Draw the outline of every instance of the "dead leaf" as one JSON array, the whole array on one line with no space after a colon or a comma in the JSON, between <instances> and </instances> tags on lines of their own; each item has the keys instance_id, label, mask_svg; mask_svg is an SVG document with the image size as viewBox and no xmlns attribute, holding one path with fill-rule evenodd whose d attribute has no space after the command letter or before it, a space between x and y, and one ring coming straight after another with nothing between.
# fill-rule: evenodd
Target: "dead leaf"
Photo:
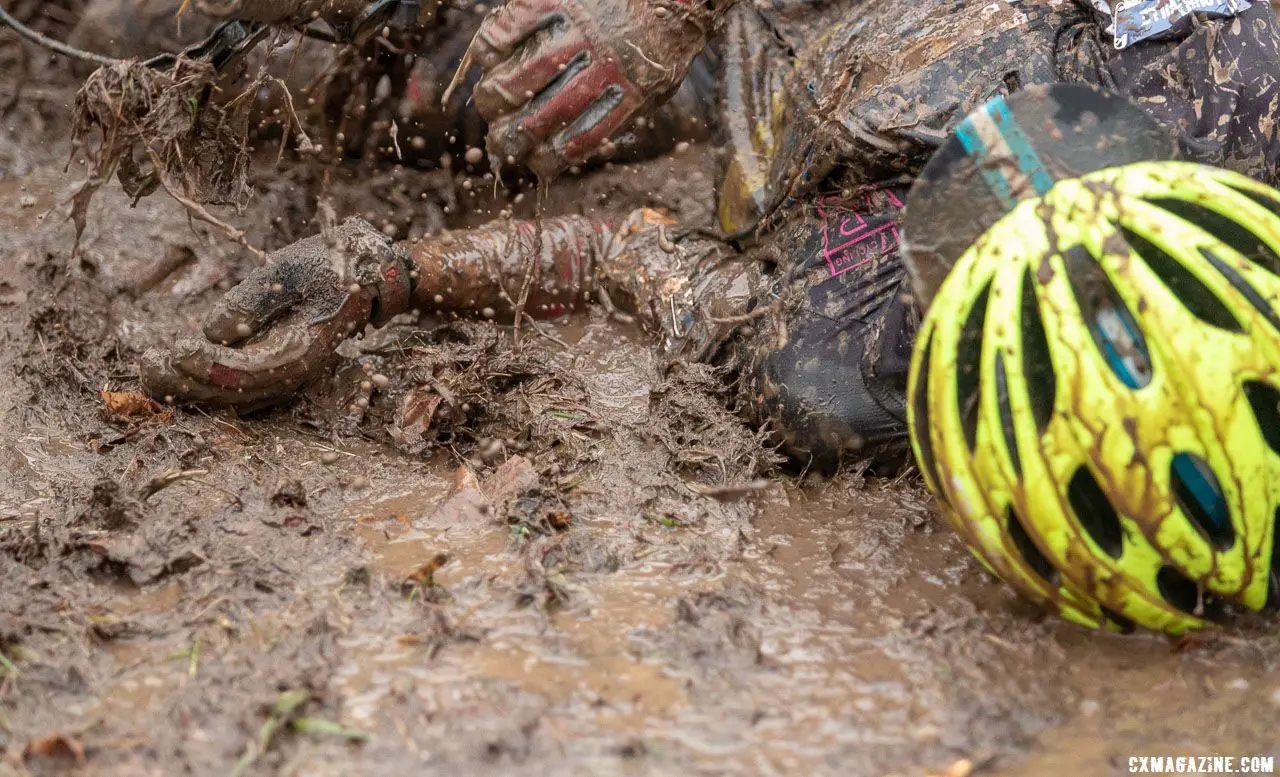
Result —
<instances>
[{"instance_id":1,"label":"dead leaf","mask_svg":"<svg viewBox=\"0 0 1280 777\"><path fill-rule=\"evenodd\" d=\"M480 525L489 520L493 507L482 490L479 481L466 465L461 465L455 470L454 487L449 497L439 504L431 519L434 525Z\"/></svg>"},{"instance_id":2,"label":"dead leaf","mask_svg":"<svg viewBox=\"0 0 1280 777\"><path fill-rule=\"evenodd\" d=\"M165 408L140 392L118 392L108 391L104 389L100 393L106 408L114 414L125 417L148 417L163 413Z\"/></svg>"},{"instance_id":3,"label":"dead leaf","mask_svg":"<svg viewBox=\"0 0 1280 777\"><path fill-rule=\"evenodd\" d=\"M406 580L419 586L434 587L434 582L433 577L436 572L449 562L449 556L444 553L439 553L430 560L418 568L407 576Z\"/></svg>"},{"instance_id":4,"label":"dead leaf","mask_svg":"<svg viewBox=\"0 0 1280 777\"><path fill-rule=\"evenodd\" d=\"M538 475L536 469L525 457L513 455L484 480L480 488L494 505L499 506L523 492L538 485Z\"/></svg>"},{"instance_id":5,"label":"dead leaf","mask_svg":"<svg viewBox=\"0 0 1280 777\"><path fill-rule=\"evenodd\" d=\"M958 760L941 772L934 773L930 773L929 777L970 777L974 772L974 764L968 757Z\"/></svg>"},{"instance_id":6,"label":"dead leaf","mask_svg":"<svg viewBox=\"0 0 1280 777\"><path fill-rule=\"evenodd\" d=\"M35 757L62 758L73 758L78 766L82 768L85 764L84 746L77 740L58 731L42 738L29 742L23 754L24 760L29 760Z\"/></svg>"},{"instance_id":7,"label":"dead leaf","mask_svg":"<svg viewBox=\"0 0 1280 777\"><path fill-rule=\"evenodd\" d=\"M388 430L393 440L402 451L417 454L425 449L430 440L431 425L436 411L442 402L442 397L425 387L419 387L406 394L397 413L396 421Z\"/></svg>"}]
</instances>

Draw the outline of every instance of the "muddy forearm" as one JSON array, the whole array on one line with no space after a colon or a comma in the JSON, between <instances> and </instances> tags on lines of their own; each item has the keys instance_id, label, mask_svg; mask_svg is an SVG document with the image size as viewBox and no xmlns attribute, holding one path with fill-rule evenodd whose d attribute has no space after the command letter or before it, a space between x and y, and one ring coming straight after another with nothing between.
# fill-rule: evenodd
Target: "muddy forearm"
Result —
<instances>
[{"instance_id":1,"label":"muddy forearm","mask_svg":"<svg viewBox=\"0 0 1280 777\"><path fill-rule=\"evenodd\" d=\"M449 232L407 246L416 275L412 303L421 310L477 314L509 319L528 285L524 310L534 317L560 316L586 301L596 289L597 267L606 255L613 231L603 222L579 216L565 216L539 221L496 221L479 228Z\"/></svg>"},{"instance_id":2,"label":"muddy forearm","mask_svg":"<svg viewBox=\"0 0 1280 777\"><path fill-rule=\"evenodd\" d=\"M536 317L560 316L593 299L620 312L636 317L645 328L660 329L673 306L670 298L684 293L697 258L714 249L704 239L678 249L670 235L676 222L656 211L640 208L619 223L609 223L580 216L568 216L536 221L496 221L475 229L451 232L402 246L414 274L412 305L420 310L485 316L508 320L525 294L524 312Z\"/></svg>"}]
</instances>

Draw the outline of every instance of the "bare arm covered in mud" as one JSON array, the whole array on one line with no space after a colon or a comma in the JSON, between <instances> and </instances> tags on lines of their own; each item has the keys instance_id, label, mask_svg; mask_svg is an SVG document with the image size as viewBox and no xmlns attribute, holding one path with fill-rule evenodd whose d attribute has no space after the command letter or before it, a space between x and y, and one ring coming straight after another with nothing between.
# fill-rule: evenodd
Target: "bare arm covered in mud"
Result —
<instances>
[{"instance_id":1,"label":"bare arm covered in mud","mask_svg":"<svg viewBox=\"0 0 1280 777\"><path fill-rule=\"evenodd\" d=\"M339 360L335 347L369 323L379 325L408 310L476 315L503 321L519 316L559 316L594 298L637 318L647 330L690 330L691 321L673 322L677 309L687 311L695 266L719 258L719 244L697 237L677 245L667 231L674 223L653 210L641 209L617 226L576 215L535 221L499 221L474 229L447 233L413 243L394 244L366 223L352 219L327 234L305 239L272 254L267 262L219 301L206 320L202 339L182 340L170 351L151 350L143 357L142 378L148 392L167 401L254 407L269 404L328 374Z\"/></svg>"}]
</instances>

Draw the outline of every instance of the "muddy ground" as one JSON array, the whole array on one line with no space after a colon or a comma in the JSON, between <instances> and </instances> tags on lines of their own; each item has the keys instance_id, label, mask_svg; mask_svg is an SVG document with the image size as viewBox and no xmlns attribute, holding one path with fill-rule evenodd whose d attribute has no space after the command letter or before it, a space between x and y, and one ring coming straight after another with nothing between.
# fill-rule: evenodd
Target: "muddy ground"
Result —
<instances>
[{"instance_id":1,"label":"muddy ground","mask_svg":"<svg viewBox=\"0 0 1280 777\"><path fill-rule=\"evenodd\" d=\"M694 366L660 379L644 335L593 309L525 333L518 353L501 327L430 319L390 327L355 344L349 369L295 402L253 418L191 409L111 405L101 392L135 392L140 351L196 331L202 312L255 264L253 257L161 193L132 205L114 184L94 200L77 262L67 203L86 170L67 138L75 76L66 66L27 49L25 93L0 122L0 775L721 774L1096 776L1126 773L1129 755L1262 754L1280 751L1280 640L1267 620L1238 621L1221 634L1175 644L1158 636L1092 634L1030 610L972 562L911 474L889 483L848 471L832 479L777 466L774 455L724 407L717 376ZM622 213L640 204L667 208L687 223L710 223L715 153L698 145L666 159L563 178L551 193L548 212ZM268 249L314 231L316 181L274 166L274 149L253 175L256 197L245 212L218 211ZM483 179L408 170L384 174L377 192L401 185L402 234L491 218ZM328 194L342 213L380 213L389 199L360 185L354 169L332 169ZM407 394L428 402L443 391L456 395L430 429L387 432ZM365 408L349 409L369 371L390 378ZM19 68L0 58L0 107L13 96Z\"/></svg>"}]
</instances>

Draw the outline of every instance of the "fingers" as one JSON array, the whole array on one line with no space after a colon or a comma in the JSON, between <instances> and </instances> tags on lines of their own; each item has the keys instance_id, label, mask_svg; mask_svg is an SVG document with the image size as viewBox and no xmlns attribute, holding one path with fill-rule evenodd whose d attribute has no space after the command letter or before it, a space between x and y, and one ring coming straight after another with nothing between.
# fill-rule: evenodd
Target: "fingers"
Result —
<instances>
[{"instance_id":1,"label":"fingers","mask_svg":"<svg viewBox=\"0 0 1280 777\"><path fill-rule=\"evenodd\" d=\"M172 351L149 350L142 358L141 371L143 387L152 396L170 403L184 404L191 403L238 406L259 405L268 400L285 398L300 387L305 362L301 357L306 349L304 344L297 341L287 343L294 360L285 363L295 368L282 370L248 360L237 350L194 339L179 342Z\"/></svg>"},{"instance_id":2,"label":"fingers","mask_svg":"<svg viewBox=\"0 0 1280 777\"><path fill-rule=\"evenodd\" d=\"M582 35L575 29L558 29L554 28L538 35L516 55L501 62L488 71L476 87L474 97L481 115L493 119L522 107L554 84L558 80L564 84L589 64L590 56L584 48Z\"/></svg>"},{"instance_id":3,"label":"fingers","mask_svg":"<svg viewBox=\"0 0 1280 777\"><path fill-rule=\"evenodd\" d=\"M542 173L556 173L570 162L583 161L581 157L568 158L559 150L568 144L564 133L553 139L553 134L582 123L584 119L592 123L599 121L592 109L613 94L616 87L604 87L605 99L601 95L601 87L596 78L597 69L589 66L562 85L558 82L538 96L520 111L491 121L487 141L492 151L526 160L534 171Z\"/></svg>"},{"instance_id":4,"label":"fingers","mask_svg":"<svg viewBox=\"0 0 1280 777\"><path fill-rule=\"evenodd\" d=\"M510 57L534 33L558 23L565 27L565 17L556 0L512 0L491 13L483 22L469 50L479 64L488 71Z\"/></svg>"},{"instance_id":5,"label":"fingers","mask_svg":"<svg viewBox=\"0 0 1280 777\"><path fill-rule=\"evenodd\" d=\"M285 288L278 266L266 265L256 270L217 302L207 316L203 328L206 338L212 342L227 345L234 345L256 334L289 309L298 299L298 289L294 287Z\"/></svg>"},{"instance_id":6,"label":"fingers","mask_svg":"<svg viewBox=\"0 0 1280 777\"><path fill-rule=\"evenodd\" d=\"M576 161L583 160L597 152L629 119L638 106L628 99L619 87L613 86L605 89L595 102L568 128L552 141L553 148L563 158Z\"/></svg>"},{"instance_id":7,"label":"fingers","mask_svg":"<svg viewBox=\"0 0 1280 777\"><path fill-rule=\"evenodd\" d=\"M370 316L371 302L367 294L353 294L348 296L336 313L321 323L308 322L306 311L299 310L273 327L263 341L236 348L199 340L184 340L168 352L153 350L144 355L141 367L143 386L150 395L175 403L200 403L246 407L289 396L301 387L329 372L338 359L334 349Z\"/></svg>"},{"instance_id":8,"label":"fingers","mask_svg":"<svg viewBox=\"0 0 1280 777\"><path fill-rule=\"evenodd\" d=\"M322 236L312 236L271 254L266 265L258 268L217 302L206 318L203 332L211 342L232 345L239 343L258 333L298 303L336 283L327 259L327 248Z\"/></svg>"}]
</instances>

